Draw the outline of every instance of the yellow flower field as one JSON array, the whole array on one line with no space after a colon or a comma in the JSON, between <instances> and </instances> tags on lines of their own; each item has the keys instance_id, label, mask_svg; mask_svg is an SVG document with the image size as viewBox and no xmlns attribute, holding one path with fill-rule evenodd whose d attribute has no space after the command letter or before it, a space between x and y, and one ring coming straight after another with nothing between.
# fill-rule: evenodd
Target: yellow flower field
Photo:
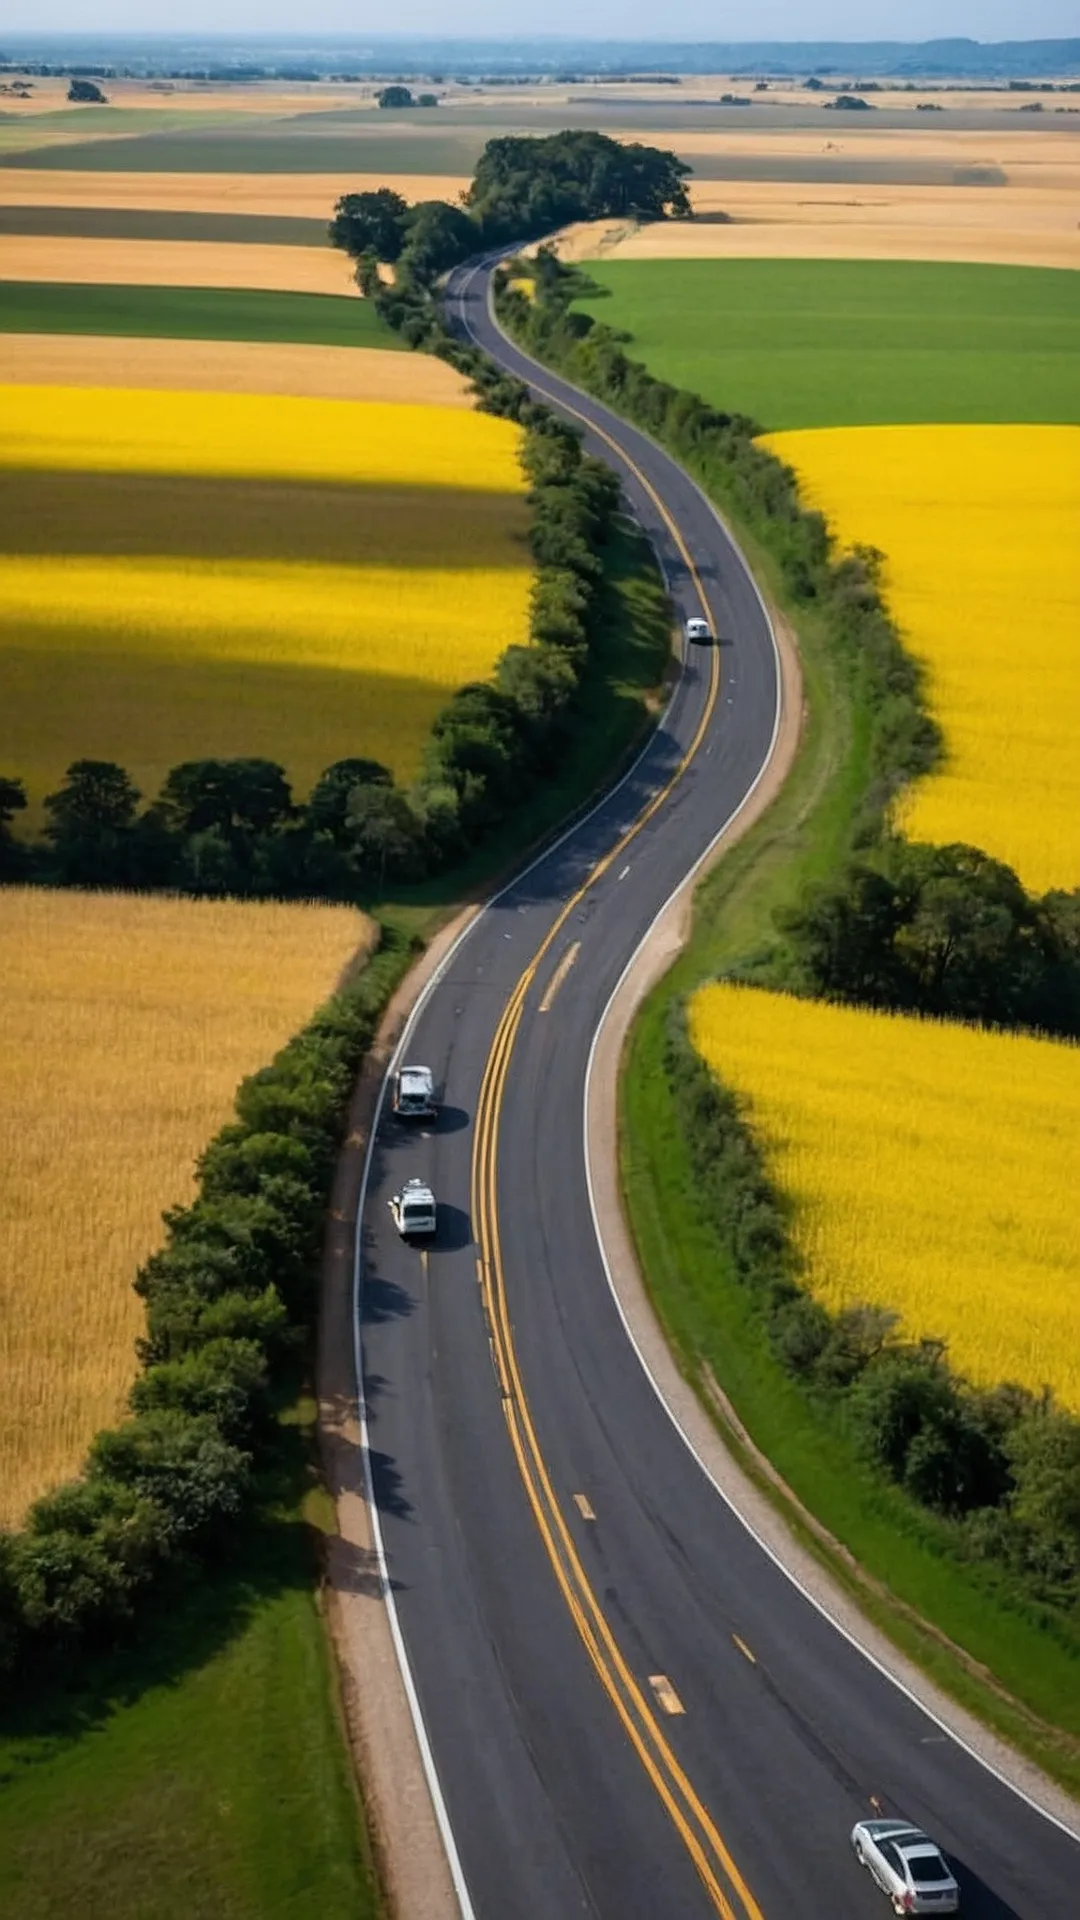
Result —
<instances>
[{"instance_id":1,"label":"yellow flower field","mask_svg":"<svg viewBox=\"0 0 1080 1920\"><path fill-rule=\"evenodd\" d=\"M749 1115L777 1184L795 1201L795 1229L812 1291L832 1309L865 1302L898 1310L907 1335L945 1337L956 1368L981 1385L1014 1379L1035 1390L1050 1384L1064 1405L1080 1412L1080 1221L1074 1199L1080 1187L1080 1048L822 1003L728 985L699 990L689 1006L693 1044L725 1085L750 1102Z\"/></svg>"},{"instance_id":2,"label":"yellow flower field","mask_svg":"<svg viewBox=\"0 0 1080 1920\"><path fill-rule=\"evenodd\" d=\"M349 909L8 888L0 897L0 1375L0 1526L16 1522L30 1500L75 1470L94 1431L118 1417L135 1371L134 1342L142 1326L142 1304L130 1287L137 1266L161 1242L160 1212L191 1197L194 1159L229 1114L238 1080L265 1063L334 989L344 969L369 938L369 923Z\"/></svg>"},{"instance_id":3,"label":"yellow flower field","mask_svg":"<svg viewBox=\"0 0 1080 1920\"><path fill-rule=\"evenodd\" d=\"M119 761L150 796L170 766L189 758L257 754L281 761L301 795L333 760L359 754L379 759L404 780L415 774L435 714L459 684L488 677L506 645L527 639L530 571L519 430L505 422L455 407L236 394L25 386L0 390L0 767L25 779L34 803L24 823L40 825L42 800L77 756Z\"/></svg>"},{"instance_id":4,"label":"yellow flower field","mask_svg":"<svg viewBox=\"0 0 1080 1920\"><path fill-rule=\"evenodd\" d=\"M912 838L973 843L1010 865L1032 892L1080 884L1080 542L1080 428L1067 426L951 426L803 430L767 436L766 445L797 470L806 498L826 513L844 543L866 543L886 553L886 595L911 651L928 665L928 694L945 736L947 763L906 798L899 823Z\"/></svg>"}]
</instances>

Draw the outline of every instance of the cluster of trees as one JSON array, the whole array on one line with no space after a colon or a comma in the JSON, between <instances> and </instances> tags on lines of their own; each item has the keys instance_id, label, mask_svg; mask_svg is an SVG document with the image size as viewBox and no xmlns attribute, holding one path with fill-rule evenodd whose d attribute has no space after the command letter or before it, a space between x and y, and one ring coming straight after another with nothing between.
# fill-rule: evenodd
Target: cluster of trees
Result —
<instances>
[{"instance_id":1,"label":"cluster of trees","mask_svg":"<svg viewBox=\"0 0 1080 1920\"><path fill-rule=\"evenodd\" d=\"M828 999L1004 1027L1020 1026L1072 1036L1080 1035L1080 890L1030 898L1011 869L977 849L963 845L936 846L889 839L870 856L855 861L781 917L780 924L793 947L798 971L792 984Z\"/></svg>"},{"instance_id":2,"label":"cluster of trees","mask_svg":"<svg viewBox=\"0 0 1080 1920\"><path fill-rule=\"evenodd\" d=\"M1012 871L974 848L900 843L889 832L890 802L906 781L934 765L941 743L923 705L920 672L901 644L878 590L880 555L865 549L836 558L823 517L802 507L794 474L756 443L756 425L656 379L625 352L625 340L571 304L589 283L543 248L534 261L509 268L497 296L502 317L524 343L662 441L775 557L791 600L821 620L871 730L870 772L852 830L857 856L780 919L776 948L754 960L753 978L817 996L999 1025L1030 1025L1070 1035L1080 1034L1080 892L1030 899ZM890 1315L867 1307L832 1316L806 1292L782 1197L775 1191L737 1101L715 1081L679 1029L670 1039L666 1070L703 1205L739 1276L753 1291L776 1353L808 1390L835 1405L864 1456L939 1518L945 1540L961 1555L991 1562L1022 1593L1065 1613L1080 1601L1080 1423L1052 1401L1011 1385L982 1391L953 1373L941 1342L904 1342ZM533 275L533 301L509 289L520 270Z\"/></svg>"},{"instance_id":3,"label":"cluster of trees","mask_svg":"<svg viewBox=\"0 0 1080 1920\"><path fill-rule=\"evenodd\" d=\"M378 108L386 110L435 107L439 104L437 96L429 92L422 92L415 97L410 88L402 84L391 84L381 89L376 96Z\"/></svg>"},{"instance_id":4,"label":"cluster of trees","mask_svg":"<svg viewBox=\"0 0 1080 1920\"><path fill-rule=\"evenodd\" d=\"M17 839L13 825L28 801L22 781L0 776L0 879L96 887L170 888L200 894L352 899L443 871L461 860L555 767L573 723L574 705L598 616L603 574L602 552L618 507L618 485L608 467L582 454L579 436L530 400L524 386L485 370L478 356L465 355L489 408L511 413L526 425L523 457L530 483L530 538L536 567L530 611L530 644L510 646L499 659L493 681L462 686L436 717L415 784L403 791L378 762L352 757L327 767L304 804L295 802L283 767L262 758L202 759L172 768L154 802L140 811L141 796L126 769L86 758L71 764L59 789L47 797L45 835L35 843Z\"/></svg>"},{"instance_id":5,"label":"cluster of trees","mask_svg":"<svg viewBox=\"0 0 1080 1920\"><path fill-rule=\"evenodd\" d=\"M378 263L394 264L398 286L429 289L438 276L487 246L516 238L532 238L570 221L631 216L647 220L690 216L685 179L691 170L672 153L639 144L627 145L592 131L567 131L544 137L504 136L487 142L462 205L436 200L410 206L389 187L341 197L329 228L330 240L357 260L359 282L365 292L376 289Z\"/></svg>"},{"instance_id":6,"label":"cluster of trees","mask_svg":"<svg viewBox=\"0 0 1080 1920\"><path fill-rule=\"evenodd\" d=\"M67 96L68 102L107 104L107 96L99 85L88 79L75 77L71 80Z\"/></svg>"},{"instance_id":7,"label":"cluster of trees","mask_svg":"<svg viewBox=\"0 0 1080 1920\"><path fill-rule=\"evenodd\" d=\"M107 1638L132 1617L155 1583L180 1560L213 1557L226 1528L250 1495L254 1476L273 1439L273 1399L304 1353L312 1322L324 1213L351 1087L387 999L409 959L405 944L388 938L358 980L344 990L264 1069L241 1084L234 1118L209 1145L199 1165L197 1198L165 1216L167 1241L140 1269L135 1285L146 1304L146 1333L139 1350L141 1364L123 1424L96 1435L81 1477L36 1501L19 1533L0 1536L0 1673L17 1665L32 1672L40 1655Z\"/></svg>"},{"instance_id":8,"label":"cluster of trees","mask_svg":"<svg viewBox=\"0 0 1080 1920\"><path fill-rule=\"evenodd\" d=\"M1050 1393L1033 1394L1014 1384L978 1389L952 1371L942 1342L898 1339L892 1313L863 1306L832 1315L806 1292L784 1200L776 1193L736 1098L716 1082L680 1028L669 1037L667 1067L679 1124L696 1178L696 1204L728 1249L737 1275L751 1293L783 1367L839 1419L867 1461L940 1519L946 1543L962 1557L1004 1569L1015 1591L1065 1615L1080 1603L1080 1422L1056 1405Z\"/></svg>"}]
</instances>

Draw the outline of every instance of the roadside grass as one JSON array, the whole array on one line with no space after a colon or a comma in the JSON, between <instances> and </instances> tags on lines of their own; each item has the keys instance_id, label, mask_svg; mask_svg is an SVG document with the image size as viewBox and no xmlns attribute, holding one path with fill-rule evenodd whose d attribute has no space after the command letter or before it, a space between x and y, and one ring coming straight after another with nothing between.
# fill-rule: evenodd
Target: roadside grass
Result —
<instances>
[{"instance_id":1,"label":"roadside grass","mask_svg":"<svg viewBox=\"0 0 1080 1920\"><path fill-rule=\"evenodd\" d=\"M163 338L242 340L365 347L409 351L403 340L380 320L371 302L346 295L282 292L253 289L220 289L0 281L0 332L113 335Z\"/></svg>"},{"instance_id":2,"label":"roadside grass","mask_svg":"<svg viewBox=\"0 0 1080 1920\"><path fill-rule=\"evenodd\" d=\"M24 206L0 206L0 235L204 242L233 244L329 246L326 220L286 216L129 208L28 205Z\"/></svg>"},{"instance_id":3,"label":"roadside grass","mask_svg":"<svg viewBox=\"0 0 1080 1920\"><path fill-rule=\"evenodd\" d=\"M821 1541L736 1442L734 1449L810 1550L822 1558L872 1619L947 1691L1020 1747L1072 1792L1080 1786L1080 1655L1035 1609L1013 1604L989 1571L970 1569L947 1557L934 1519L865 1466L833 1414L801 1391L776 1361L722 1243L699 1217L688 1150L677 1122L664 1062L668 1022L694 987L775 942L772 913L813 879L833 869L849 845L853 812L863 788L867 746L865 717L855 710L842 676L828 659L812 615L798 623L808 714L800 753L789 779L766 815L698 887L689 945L644 1005L631 1033L620 1082L620 1158L623 1198L650 1294L682 1372L717 1418L707 1390L708 1368L752 1440L798 1499L858 1563L858 1568ZM739 535L758 576L776 595L776 571L751 538Z\"/></svg>"},{"instance_id":4,"label":"roadside grass","mask_svg":"<svg viewBox=\"0 0 1080 1920\"><path fill-rule=\"evenodd\" d=\"M281 1417L276 1454L262 1477L257 1508L223 1540L218 1568L181 1574L113 1655L83 1655L75 1672L34 1679L32 1696L13 1691L0 1713L0 1911L35 1920L70 1912L85 1920L260 1920L376 1920L383 1910L342 1732L331 1658L317 1596L317 1545L328 1511L314 1468L314 1402L293 1391Z\"/></svg>"},{"instance_id":5,"label":"roadside grass","mask_svg":"<svg viewBox=\"0 0 1080 1920\"><path fill-rule=\"evenodd\" d=\"M720 408L742 411L768 429L872 424L1070 422L1080 419L1080 276L1062 269L888 261L675 260L587 262L584 270L606 296L582 302L597 320L630 333L628 351L657 377L700 394Z\"/></svg>"}]
</instances>

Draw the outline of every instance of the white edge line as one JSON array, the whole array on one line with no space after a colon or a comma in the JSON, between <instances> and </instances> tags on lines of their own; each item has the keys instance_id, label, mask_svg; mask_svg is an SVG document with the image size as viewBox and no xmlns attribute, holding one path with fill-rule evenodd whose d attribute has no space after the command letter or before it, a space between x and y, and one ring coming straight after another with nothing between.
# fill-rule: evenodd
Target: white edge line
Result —
<instances>
[{"instance_id":1,"label":"white edge line","mask_svg":"<svg viewBox=\"0 0 1080 1920\"><path fill-rule=\"evenodd\" d=\"M731 541L765 615L776 659L778 698L769 752L751 786L705 849L659 909L626 964L604 1008L590 1047L584 1083L583 1138L587 1190L594 1231L607 1283L628 1340L653 1391L683 1444L729 1511L798 1593L880 1674L964 1752L1030 1808L1071 1839L1080 1843L1080 1832L1040 1802L976 1748L872 1652L792 1571L736 1504L710 1470L666 1398L641 1349L619 1295L604 1242L595 1197L590 1150L589 1107L595 1058L604 1028L626 980L656 926L682 892L690 887L708 856L748 804L772 762L782 715L783 679L773 623L762 593L744 554L712 502L707 502Z\"/></svg>"},{"instance_id":2,"label":"white edge line","mask_svg":"<svg viewBox=\"0 0 1080 1920\"><path fill-rule=\"evenodd\" d=\"M503 884L456 937L421 992L404 1025L380 1085L365 1155L355 1217L352 1292L354 1366L366 1502L375 1546L381 1594L386 1607L391 1636L439 1832L442 1841L462 1920L476 1919L404 1641L390 1577L372 1475L367 1405L365 1396L361 1326L362 1270L362 1224L376 1139L390 1079L425 1006L458 951L492 907L606 806L632 777L653 746L656 735L679 690L685 671L685 656L662 713L638 754L614 785L604 791L590 807Z\"/></svg>"}]
</instances>

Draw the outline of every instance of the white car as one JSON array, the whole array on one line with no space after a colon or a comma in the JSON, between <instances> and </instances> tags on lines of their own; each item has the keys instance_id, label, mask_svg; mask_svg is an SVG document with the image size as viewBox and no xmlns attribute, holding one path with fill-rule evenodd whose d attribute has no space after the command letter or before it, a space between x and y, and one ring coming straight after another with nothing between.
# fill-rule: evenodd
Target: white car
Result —
<instances>
[{"instance_id":1,"label":"white car","mask_svg":"<svg viewBox=\"0 0 1080 1920\"><path fill-rule=\"evenodd\" d=\"M389 1204L395 1224L402 1238L433 1235L436 1231L437 1221L436 1201L432 1189L417 1177L406 1182L400 1193L394 1195Z\"/></svg>"},{"instance_id":2,"label":"white car","mask_svg":"<svg viewBox=\"0 0 1080 1920\"><path fill-rule=\"evenodd\" d=\"M956 1914L960 1907L960 1889L938 1847L920 1830L902 1819L878 1818L857 1822L850 1837L857 1861L866 1867L883 1892L890 1898L895 1914Z\"/></svg>"},{"instance_id":3,"label":"white car","mask_svg":"<svg viewBox=\"0 0 1080 1920\"><path fill-rule=\"evenodd\" d=\"M393 1110L398 1117L430 1120L436 1118L437 1108L433 1073L429 1067L417 1065L406 1065L398 1070L394 1080L393 1097Z\"/></svg>"},{"instance_id":4,"label":"white car","mask_svg":"<svg viewBox=\"0 0 1080 1920\"><path fill-rule=\"evenodd\" d=\"M700 617L695 617L687 620L685 624L685 633L687 641L691 643L710 643L713 638L712 628L708 620Z\"/></svg>"}]
</instances>

